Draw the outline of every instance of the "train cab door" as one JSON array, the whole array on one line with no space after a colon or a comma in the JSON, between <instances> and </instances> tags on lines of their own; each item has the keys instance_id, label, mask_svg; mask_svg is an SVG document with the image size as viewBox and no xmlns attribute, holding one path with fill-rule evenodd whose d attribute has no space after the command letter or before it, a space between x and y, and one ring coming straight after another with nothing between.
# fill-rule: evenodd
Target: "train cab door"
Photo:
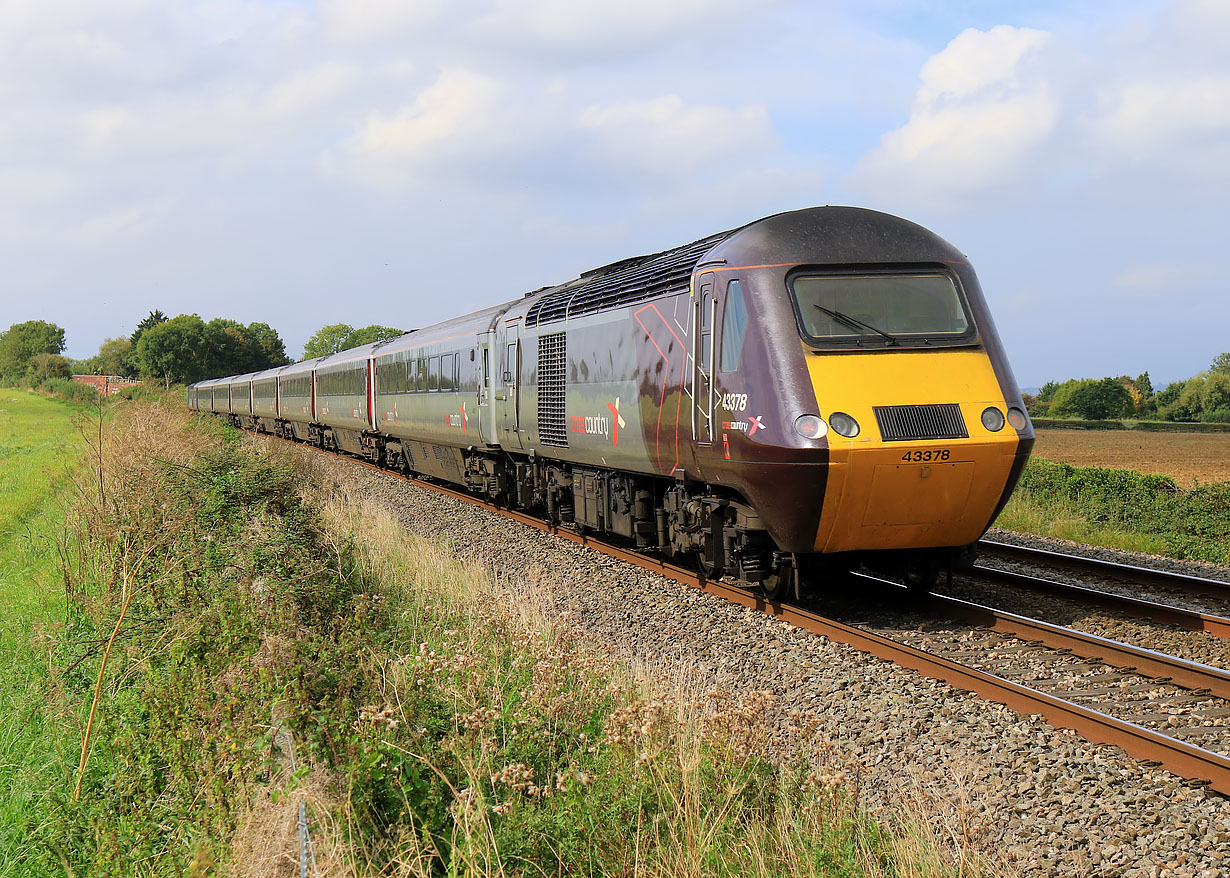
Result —
<instances>
[{"instance_id":1,"label":"train cab door","mask_svg":"<svg viewBox=\"0 0 1230 878\"><path fill-rule=\"evenodd\" d=\"M519 333L520 325L518 321L505 325L503 342L498 354L500 385L503 393L496 395L501 404L499 435L499 444L509 451L517 451L523 448L520 405L522 377L522 360Z\"/></svg>"},{"instance_id":2,"label":"train cab door","mask_svg":"<svg viewBox=\"0 0 1230 878\"><path fill-rule=\"evenodd\" d=\"M698 445L710 445L713 441L714 384L713 379L714 331L717 304L715 293L716 287L713 273L705 273L697 280L697 291L692 304L693 312L691 316L693 377L692 422L693 438Z\"/></svg>"},{"instance_id":3,"label":"train cab door","mask_svg":"<svg viewBox=\"0 0 1230 878\"><path fill-rule=\"evenodd\" d=\"M477 342L479 358L479 381L477 406L480 441L485 444L497 444L496 420L492 402L496 364L492 356L498 353L495 347L495 332L486 332L478 335Z\"/></svg>"}]
</instances>

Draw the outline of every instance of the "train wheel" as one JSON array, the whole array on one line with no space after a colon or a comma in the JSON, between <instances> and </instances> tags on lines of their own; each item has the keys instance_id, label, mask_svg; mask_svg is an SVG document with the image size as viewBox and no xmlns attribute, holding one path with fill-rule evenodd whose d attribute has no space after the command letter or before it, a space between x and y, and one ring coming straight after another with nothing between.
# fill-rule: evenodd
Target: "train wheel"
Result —
<instances>
[{"instance_id":1,"label":"train wheel","mask_svg":"<svg viewBox=\"0 0 1230 878\"><path fill-rule=\"evenodd\" d=\"M937 560L910 559L904 569L904 583L911 594L922 596L930 593L934 588L938 580L940 566Z\"/></svg>"},{"instance_id":2,"label":"train wheel","mask_svg":"<svg viewBox=\"0 0 1230 878\"><path fill-rule=\"evenodd\" d=\"M785 560L777 564L773 572L762 581L761 588L766 598L773 602L779 602L790 599L800 600L802 590L801 586L799 561L797 556L791 555L789 560Z\"/></svg>"},{"instance_id":3,"label":"train wheel","mask_svg":"<svg viewBox=\"0 0 1230 878\"><path fill-rule=\"evenodd\" d=\"M696 567L701 576L708 580L716 581L722 577L724 572L723 568L711 562L705 550L702 548L696 550L695 557Z\"/></svg>"}]
</instances>

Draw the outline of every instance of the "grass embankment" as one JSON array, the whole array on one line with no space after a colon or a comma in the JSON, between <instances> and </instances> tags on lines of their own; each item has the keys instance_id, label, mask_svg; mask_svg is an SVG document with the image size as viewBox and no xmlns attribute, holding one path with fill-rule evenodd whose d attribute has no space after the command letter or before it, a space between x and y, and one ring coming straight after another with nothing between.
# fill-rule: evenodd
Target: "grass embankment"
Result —
<instances>
[{"instance_id":1,"label":"grass embankment","mask_svg":"<svg viewBox=\"0 0 1230 878\"><path fill-rule=\"evenodd\" d=\"M406 535L389 520L357 505L322 511L310 501L303 453L270 448L164 405L121 405L100 468L82 476L65 570L69 619L39 641L42 666L12 705L56 742L22 770L31 804L16 811L23 874L270 875L294 862L297 802L313 806L318 864L329 875L971 875L977 868L949 866L917 815L882 825L863 812L839 774L805 763L780 767L763 757L761 714L772 701L760 693L673 701L655 698L571 635L563 623L526 612L489 573L463 569L441 548ZM275 747L270 715L282 715L297 741L300 769L292 774ZM361 547L346 535L357 526L365 533ZM82 735L89 736L83 770L79 770Z\"/></svg>"},{"instance_id":2,"label":"grass embankment","mask_svg":"<svg viewBox=\"0 0 1230 878\"><path fill-rule=\"evenodd\" d=\"M74 425L74 412L67 407L23 391L0 389L0 594L4 595L0 608L0 876L28 876L29 847L26 826L41 819L46 772L62 758L63 736L43 710L50 679L45 647L47 631L64 621L64 592L58 548L64 531L65 493L72 469L81 459L81 441Z\"/></svg>"},{"instance_id":3,"label":"grass embankment","mask_svg":"<svg viewBox=\"0 0 1230 878\"><path fill-rule=\"evenodd\" d=\"M1028 463L1015 492L995 524L1001 528L1113 548L1230 565L1230 481L1181 488L1168 476L1142 474L1132 470L1074 466L1034 457Z\"/></svg>"}]
</instances>

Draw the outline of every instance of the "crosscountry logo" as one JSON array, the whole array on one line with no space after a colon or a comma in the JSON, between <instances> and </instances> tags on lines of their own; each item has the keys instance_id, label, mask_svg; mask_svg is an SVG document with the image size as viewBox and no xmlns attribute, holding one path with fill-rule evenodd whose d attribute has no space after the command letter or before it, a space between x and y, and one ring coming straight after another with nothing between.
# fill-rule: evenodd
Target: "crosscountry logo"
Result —
<instances>
[{"instance_id":1,"label":"crosscountry logo","mask_svg":"<svg viewBox=\"0 0 1230 878\"><path fill-rule=\"evenodd\" d=\"M617 397L613 403L608 403L607 407L611 412L614 419L613 442L613 447L617 446L619 434L619 428L625 426L625 421L619 413L620 398Z\"/></svg>"}]
</instances>

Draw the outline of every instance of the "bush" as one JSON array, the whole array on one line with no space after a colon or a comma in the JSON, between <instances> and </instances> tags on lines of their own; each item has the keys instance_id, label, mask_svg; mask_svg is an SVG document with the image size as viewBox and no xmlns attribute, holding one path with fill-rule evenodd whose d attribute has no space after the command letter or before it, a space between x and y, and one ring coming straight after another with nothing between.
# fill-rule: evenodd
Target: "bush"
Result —
<instances>
[{"instance_id":1,"label":"bush","mask_svg":"<svg viewBox=\"0 0 1230 878\"><path fill-rule=\"evenodd\" d=\"M98 390L91 385L68 378L52 378L39 383L36 388L39 393L57 398L77 405L97 405L99 398Z\"/></svg>"},{"instance_id":2,"label":"bush","mask_svg":"<svg viewBox=\"0 0 1230 878\"><path fill-rule=\"evenodd\" d=\"M1211 423L1230 424L1230 408L1222 408L1211 411L1207 411L1202 414L1202 422Z\"/></svg>"},{"instance_id":3,"label":"bush","mask_svg":"<svg viewBox=\"0 0 1230 878\"><path fill-rule=\"evenodd\" d=\"M1080 467L1033 457L1026 466L1016 491L1030 502L1043 508L1060 505L1075 509L1091 523L1163 538L1169 554L1173 557L1230 564L1230 527L1225 510L1230 508L1230 482L1198 486L1192 489L1182 489L1168 476L1143 474L1132 470Z\"/></svg>"},{"instance_id":4,"label":"bush","mask_svg":"<svg viewBox=\"0 0 1230 878\"><path fill-rule=\"evenodd\" d=\"M1066 382L1057 389L1048 411L1052 417L1077 417L1091 419L1104 419L1129 416L1136 412L1132 397L1126 387L1116 379L1108 377L1100 380L1088 379L1073 380Z\"/></svg>"}]
</instances>

